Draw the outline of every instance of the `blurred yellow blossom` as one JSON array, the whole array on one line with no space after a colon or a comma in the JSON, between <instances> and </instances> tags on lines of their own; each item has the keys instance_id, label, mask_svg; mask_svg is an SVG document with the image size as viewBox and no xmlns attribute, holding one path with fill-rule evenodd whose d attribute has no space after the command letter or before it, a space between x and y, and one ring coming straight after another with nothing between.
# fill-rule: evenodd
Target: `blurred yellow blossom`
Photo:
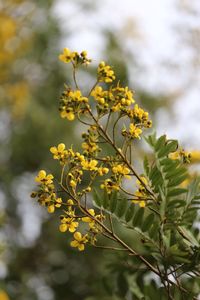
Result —
<instances>
[{"instance_id":1,"label":"blurred yellow blossom","mask_svg":"<svg viewBox=\"0 0 200 300\"><path fill-rule=\"evenodd\" d=\"M8 295L5 291L1 290L0 291L0 300L10 300L10 299Z\"/></svg>"}]
</instances>

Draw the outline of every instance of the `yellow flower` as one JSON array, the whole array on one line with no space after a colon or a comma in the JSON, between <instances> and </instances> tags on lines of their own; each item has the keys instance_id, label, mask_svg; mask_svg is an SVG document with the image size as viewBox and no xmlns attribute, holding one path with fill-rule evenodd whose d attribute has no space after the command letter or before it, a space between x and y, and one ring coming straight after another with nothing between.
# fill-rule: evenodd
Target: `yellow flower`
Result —
<instances>
[{"instance_id":1,"label":"yellow flower","mask_svg":"<svg viewBox=\"0 0 200 300\"><path fill-rule=\"evenodd\" d=\"M93 190L92 189L89 185L86 189L85 187L85 192L88 193L89 193Z\"/></svg>"},{"instance_id":2,"label":"yellow flower","mask_svg":"<svg viewBox=\"0 0 200 300\"><path fill-rule=\"evenodd\" d=\"M88 217L83 217L82 220L83 222L92 223L90 222L95 222L93 219L87 216ZM94 217L95 216L95 212L94 209L89 209L88 212L90 215Z\"/></svg>"},{"instance_id":3,"label":"yellow flower","mask_svg":"<svg viewBox=\"0 0 200 300\"><path fill-rule=\"evenodd\" d=\"M82 147L86 152L91 153L93 153L97 151L99 148L97 144L93 142L90 142L86 143L88 142L84 142L82 143Z\"/></svg>"},{"instance_id":4,"label":"yellow flower","mask_svg":"<svg viewBox=\"0 0 200 300\"><path fill-rule=\"evenodd\" d=\"M72 199L68 199L67 202L67 212L66 210L67 215L71 217L75 216L74 203Z\"/></svg>"},{"instance_id":5,"label":"yellow flower","mask_svg":"<svg viewBox=\"0 0 200 300\"><path fill-rule=\"evenodd\" d=\"M45 203L43 204L47 204L47 211L50 213L54 213L55 209L56 208L57 208L61 207L62 203L62 199L61 198L57 198L56 200L55 196L56 198L56 194L54 193L52 193L52 195L45 199Z\"/></svg>"},{"instance_id":6,"label":"yellow flower","mask_svg":"<svg viewBox=\"0 0 200 300\"><path fill-rule=\"evenodd\" d=\"M121 111L120 110L122 106L121 103L117 103L116 105L112 106L112 108L111 108L113 112Z\"/></svg>"},{"instance_id":7,"label":"yellow flower","mask_svg":"<svg viewBox=\"0 0 200 300\"><path fill-rule=\"evenodd\" d=\"M69 63L73 58L74 56L74 52L71 52L68 48L64 48L63 51L63 53L59 55L59 59L65 63Z\"/></svg>"},{"instance_id":8,"label":"yellow flower","mask_svg":"<svg viewBox=\"0 0 200 300\"><path fill-rule=\"evenodd\" d=\"M106 189L107 193L109 194L114 190L119 190L119 185L111 180L112 179L106 179L103 184L100 185L101 189Z\"/></svg>"},{"instance_id":9,"label":"yellow flower","mask_svg":"<svg viewBox=\"0 0 200 300\"><path fill-rule=\"evenodd\" d=\"M82 155L78 152L75 153L76 156L80 162L83 161L84 161L84 155ZM72 154L72 156L73 156L73 155ZM82 174L81 173L81 175L82 175Z\"/></svg>"},{"instance_id":10,"label":"yellow flower","mask_svg":"<svg viewBox=\"0 0 200 300\"><path fill-rule=\"evenodd\" d=\"M92 60L87 57L87 53L86 51L82 51L80 54L77 52L76 51L72 52L67 48L64 48L63 53L59 55L59 59L65 63L67 63L71 62L75 65L81 64L85 64L88 65L91 61Z\"/></svg>"},{"instance_id":11,"label":"yellow flower","mask_svg":"<svg viewBox=\"0 0 200 300\"><path fill-rule=\"evenodd\" d=\"M50 213L54 213L55 209L55 208L54 204L49 205L47 207L47 211Z\"/></svg>"},{"instance_id":12,"label":"yellow flower","mask_svg":"<svg viewBox=\"0 0 200 300\"><path fill-rule=\"evenodd\" d=\"M75 232L77 227L78 227L79 223L78 225L78 222L73 221L76 219L69 217L63 217L61 220L61 225L59 226L59 230L62 232L66 232L68 230L71 232Z\"/></svg>"},{"instance_id":13,"label":"yellow flower","mask_svg":"<svg viewBox=\"0 0 200 300\"><path fill-rule=\"evenodd\" d=\"M143 199L145 200L139 200L141 199L136 200L132 200L133 203L135 203L139 204L140 207L145 207L146 205L145 197L146 199L147 197L147 196L145 188L142 183L140 182L142 181L144 184L145 185L149 184L148 183L147 179L143 176L140 176L140 179L142 180L140 181L138 180L137 179L136 184L139 185L139 191L138 189L135 193L135 196L139 198Z\"/></svg>"},{"instance_id":14,"label":"yellow flower","mask_svg":"<svg viewBox=\"0 0 200 300\"><path fill-rule=\"evenodd\" d=\"M71 181L70 179L70 183L69 183L72 188L76 188L77 182L76 181L72 179Z\"/></svg>"},{"instance_id":15,"label":"yellow flower","mask_svg":"<svg viewBox=\"0 0 200 300\"><path fill-rule=\"evenodd\" d=\"M200 160L200 151L198 150L192 150L194 151L190 151L191 158L192 162L199 162Z\"/></svg>"},{"instance_id":16,"label":"yellow flower","mask_svg":"<svg viewBox=\"0 0 200 300\"><path fill-rule=\"evenodd\" d=\"M61 208L62 202L62 198L57 198L55 201L55 205L54 203L55 207L59 208L60 206Z\"/></svg>"},{"instance_id":17,"label":"yellow flower","mask_svg":"<svg viewBox=\"0 0 200 300\"><path fill-rule=\"evenodd\" d=\"M68 210L72 210L72 208L74 205L74 201L71 199L69 199L68 198L67 203Z\"/></svg>"},{"instance_id":18,"label":"yellow flower","mask_svg":"<svg viewBox=\"0 0 200 300\"><path fill-rule=\"evenodd\" d=\"M65 150L65 145L64 143L60 143L57 148L56 146L55 148L55 146L50 148L50 152L53 154L53 158L56 159L63 161L67 154L67 150Z\"/></svg>"},{"instance_id":19,"label":"yellow flower","mask_svg":"<svg viewBox=\"0 0 200 300\"><path fill-rule=\"evenodd\" d=\"M115 104L113 108L112 109L114 112L114 109L118 109L119 105L121 106L120 109L123 106L129 106L133 103L135 102L133 98L133 92L126 87L120 87L119 82L116 87L112 88L113 98L112 100L115 101ZM117 108L114 107L117 105Z\"/></svg>"},{"instance_id":20,"label":"yellow flower","mask_svg":"<svg viewBox=\"0 0 200 300\"><path fill-rule=\"evenodd\" d=\"M61 114L61 118L66 118L70 121L73 121L75 119L75 115L72 109L70 108L67 109L63 111L61 111L60 116Z\"/></svg>"},{"instance_id":21,"label":"yellow flower","mask_svg":"<svg viewBox=\"0 0 200 300\"><path fill-rule=\"evenodd\" d=\"M47 175L45 170L41 170L35 178L35 181L41 184L48 185L52 183L53 182L52 179L54 178L52 174Z\"/></svg>"},{"instance_id":22,"label":"yellow flower","mask_svg":"<svg viewBox=\"0 0 200 300\"><path fill-rule=\"evenodd\" d=\"M80 232L75 232L74 235L74 241L73 241L69 244L73 247L77 247L79 251L83 251L85 249L85 245L88 241L87 234L83 236L82 235Z\"/></svg>"},{"instance_id":23,"label":"yellow flower","mask_svg":"<svg viewBox=\"0 0 200 300\"><path fill-rule=\"evenodd\" d=\"M138 200L140 199L136 200L132 200L133 203L135 203L139 204L140 207L145 207L146 205L146 201L142 200ZM144 200L145 196L142 192L138 191L136 191L135 193L135 197L136 196L139 198L143 198Z\"/></svg>"},{"instance_id":24,"label":"yellow flower","mask_svg":"<svg viewBox=\"0 0 200 300\"><path fill-rule=\"evenodd\" d=\"M129 134L130 134L132 138L139 138L140 140L140 135L142 132L142 130L134 125L132 122L129 127Z\"/></svg>"},{"instance_id":25,"label":"yellow flower","mask_svg":"<svg viewBox=\"0 0 200 300\"><path fill-rule=\"evenodd\" d=\"M87 57L87 51L85 50L84 49L81 53L82 58L83 57Z\"/></svg>"},{"instance_id":26,"label":"yellow flower","mask_svg":"<svg viewBox=\"0 0 200 300\"><path fill-rule=\"evenodd\" d=\"M108 173L109 171L109 169L105 167L99 167L98 170L99 175L102 176Z\"/></svg>"},{"instance_id":27,"label":"yellow flower","mask_svg":"<svg viewBox=\"0 0 200 300\"><path fill-rule=\"evenodd\" d=\"M99 64L98 69L98 80L103 82L110 83L114 80L115 80L115 77L114 72L110 66L105 64L105 62L103 61Z\"/></svg>"},{"instance_id":28,"label":"yellow flower","mask_svg":"<svg viewBox=\"0 0 200 300\"><path fill-rule=\"evenodd\" d=\"M88 102L88 98L87 97L83 97L81 92L80 90L76 90L74 91L70 91L68 96L70 97L72 101L77 102L84 102L84 103Z\"/></svg>"},{"instance_id":29,"label":"yellow flower","mask_svg":"<svg viewBox=\"0 0 200 300\"><path fill-rule=\"evenodd\" d=\"M105 102L105 98L104 100L105 93L102 88L103 87L97 86L96 86L91 93L91 96L95 98L94 99L100 104L103 105Z\"/></svg>"},{"instance_id":30,"label":"yellow flower","mask_svg":"<svg viewBox=\"0 0 200 300\"><path fill-rule=\"evenodd\" d=\"M189 152L184 151L186 150L180 149L174 152L169 154L169 157L172 159L182 159L184 163L190 163L195 153L193 153L193 155Z\"/></svg>"},{"instance_id":31,"label":"yellow flower","mask_svg":"<svg viewBox=\"0 0 200 300\"><path fill-rule=\"evenodd\" d=\"M97 160L93 160L87 161L89 160L83 160L81 163L81 164L83 168L83 170L96 171L97 169L97 167L96 167L98 163L98 162Z\"/></svg>"},{"instance_id":32,"label":"yellow flower","mask_svg":"<svg viewBox=\"0 0 200 300\"><path fill-rule=\"evenodd\" d=\"M145 201L141 200L132 200L133 203L139 204L140 207L145 207L146 205Z\"/></svg>"},{"instance_id":33,"label":"yellow flower","mask_svg":"<svg viewBox=\"0 0 200 300\"><path fill-rule=\"evenodd\" d=\"M180 155L179 151L175 151L175 152L169 154L169 157L174 160L179 159L180 159Z\"/></svg>"},{"instance_id":34,"label":"yellow flower","mask_svg":"<svg viewBox=\"0 0 200 300\"><path fill-rule=\"evenodd\" d=\"M104 216L99 214L97 215L95 215L95 213L94 209L89 209L88 211L91 216L96 218L92 218L87 216L82 218L82 221L88 223L89 227L92 232L98 233L102 229L96 221L97 220L102 221L104 218Z\"/></svg>"},{"instance_id":35,"label":"yellow flower","mask_svg":"<svg viewBox=\"0 0 200 300\"><path fill-rule=\"evenodd\" d=\"M128 168L121 164L117 164L119 165L115 165L112 169L113 173L115 174L119 174L124 176L129 179L132 178L128 175L130 172L129 168Z\"/></svg>"},{"instance_id":36,"label":"yellow flower","mask_svg":"<svg viewBox=\"0 0 200 300\"><path fill-rule=\"evenodd\" d=\"M85 50L81 52L79 58L80 58L83 60L80 62L87 65L90 64L92 60L87 57L87 50L86 52Z\"/></svg>"},{"instance_id":37,"label":"yellow flower","mask_svg":"<svg viewBox=\"0 0 200 300\"><path fill-rule=\"evenodd\" d=\"M142 109L136 104L134 107L133 112L133 116L139 119L139 121L147 121L148 119L148 112L146 112Z\"/></svg>"}]
</instances>

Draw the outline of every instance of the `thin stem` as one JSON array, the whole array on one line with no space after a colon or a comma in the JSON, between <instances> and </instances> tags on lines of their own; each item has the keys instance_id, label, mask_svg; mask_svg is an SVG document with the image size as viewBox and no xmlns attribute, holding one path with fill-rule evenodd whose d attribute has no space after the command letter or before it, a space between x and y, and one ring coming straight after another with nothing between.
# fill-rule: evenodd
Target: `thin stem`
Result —
<instances>
[{"instance_id":1,"label":"thin stem","mask_svg":"<svg viewBox=\"0 0 200 300\"><path fill-rule=\"evenodd\" d=\"M105 132L107 132L108 127L111 115L111 111L110 111L108 116L105 128Z\"/></svg>"},{"instance_id":2,"label":"thin stem","mask_svg":"<svg viewBox=\"0 0 200 300\"><path fill-rule=\"evenodd\" d=\"M110 213L109 216L109 220L112 233L113 234L114 234L114 230L113 226L112 217Z\"/></svg>"},{"instance_id":3,"label":"thin stem","mask_svg":"<svg viewBox=\"0 0 200 300\"><path fill-rule=\"evenodd\" d=\"M96 248L98 248L108 250L124 251L129 251L127 249L121 248L112 247L106 246L96 245L92 245Z\"/></svg>"},{"instance_id":4,"label":"thin stem","mask_svg":"<svg viewBox=\"0 0 200 300\"><path fill-rule=\"evenodd\" d=\"M120 115L115 122L113 126L113 143L115 144L116 143L115 138L115 131L117 124L121 117Z\"/></svg>"},{"instance_id":5,"label":"thin stem","mask_svg":"<svg viewBox=\"0 0 200 300\"><path fill-rule=\"evenodd\" d=\"M74 63L72 61L73 69L73 79L77 90L78 89L79 91L79 88L76 77L76 67Z\"/></svg>"},{"instance_id":6,"label":"thin stem","mask_svg":"<svg viewBox=\"0 0 200 300\"><path fill-rule=\"evenodd\" d=\"M63 183L63 179L65 167L67 165L63 165L61 172L60 183L62 184Z\"/></svg>"},{"instance_id":7,"label":"thin stem","mask_svg":"<svg viewBox=\"0 0 200 300\"><path fill-rule=\"evenodd\" d=\"M87 126L91 126L93 124L90 124L80 119L79 113L78 115L77 113L77 117L79 121L83 124Z\"/></svg>"},{"instance_id":8,"label":"thin stem","mask_svg":"<svg viewBox=\"0 0 200 300\"><path fill-rule=\"evenodd\" d=\"M133 200L140 201L144 201L153 200L151 198L141 197L137 197L132 193L129 192L124 189L120 186L120 191L121 189L124 193L133 197L136 197L134 198L130 199Z\"/></svg>"},{"instance_id":9,"label":"thin stem","mask_svg":"<svg viewBox=\"0 0 200 300\"><path fill-rule=\"evenodd\" d=\"M132 164L132 146L130 142L129 149L129 153L130 157L129 158L130 164Z\"/></svg>"},{"instance_id":10,"label":"thin stem","mask_svg":"<svg viewBox=\"0 0 200 300\"><path fill-rule=\"evenodd\" d=\"M99 82L98 80L97 80L90 90L87 96L87 98L89 98L92 92Z\"/></svg>"}]
</instances>

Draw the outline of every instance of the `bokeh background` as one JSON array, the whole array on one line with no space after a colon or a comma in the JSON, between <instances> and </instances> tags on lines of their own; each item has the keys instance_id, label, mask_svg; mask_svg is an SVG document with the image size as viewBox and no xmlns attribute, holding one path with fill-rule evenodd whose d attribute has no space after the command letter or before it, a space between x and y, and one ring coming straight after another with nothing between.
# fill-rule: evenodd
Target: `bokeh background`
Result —
<instances>
[{"instance_id":1,"label":"bokeh background","mask_svg":"<svg viewBox=\"0 0 200 300\"><path fill-rule=\"evenodd\" d=\"M107 269L107 264L112 259L111 255L101 251L88 249L84 254L79 254L68 246L68 237L58 232L58 218L49 215L30 198L30 193L34 187L34 177L39 169L44 168L56 172L57 165L53 161L49 152L50 146L63 142L70 146L78 144L80 128L78 124L68 122L60 119L58 112L58 100L65 81L71 82L70 69L58 61L58 56L64 46L79 51L86 50L93 59L93 67L89 73L81 72L82 83L87 87L94 79L95 67L101 59L113 66L122 83L127 84L136 91L135 98L151 115L158 134L165 133L172 138L178 138L187 150L200 150L200 0L120 0L0 0L0 178L0 300L73 300L116 299L106 294L109 288L104 275Z\"/></svg>"}]
</instances>

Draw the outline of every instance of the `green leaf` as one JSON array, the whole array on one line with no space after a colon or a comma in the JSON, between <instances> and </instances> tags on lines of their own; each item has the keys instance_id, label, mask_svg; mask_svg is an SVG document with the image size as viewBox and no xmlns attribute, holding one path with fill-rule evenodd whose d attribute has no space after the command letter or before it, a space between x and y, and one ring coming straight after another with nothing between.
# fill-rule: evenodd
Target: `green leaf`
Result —
<instances>
[{"instance_id":1,"label":"green leaf","mask_svg":"<svg viewBox=\"0 0 200 300\"><path fill-rule=\"evenodd\" d=\"M190 245L199 247L199 243L194 236L191 231L186 228L182 226L179 226L178 229L179 232L185 240L186 239L189 243L190 241Z\"/></svg>"},{"instance_id":2,"label":"green leaf","mask_svg":"<svg viewBox=\"0 0 200 300\"><path fill-rule=\"evenodd\" d=\"M166 141L166 135L164 135L160 137L157 141L155 145L155 147L154 147L156 152L159 150L165 145Z\"/></svg>"},{"instance_id":3,"label":"green leaf","mask_svg":"<svg viewBox=\"0 0 200 300\"><path fill-rule=\"evenodd\" d=\"M116 215L120 218L124 215L127 207L128 201L127 199L120 199L122 200L118 200L117 203Z\"/></svg>"},{"instance_id":4,"label":"green leaf","mask_svg":"<svg viewBox=\"0 0 200 300\"><path fill-rule=\"evenodd\" d=\"M120 273L117 278L118 294L119 296L124 298L125 297L127 293L129 288L127 280L124 274L122 273Z\"/></svg>"},{"instance_id":5,"label":"green leaf","mask_svg":"<svg viewBox=\"0 0 200 300\"><path fill-rule=\"evenodd\" d=\"M152 179L158 172L157 166L156 165L152 167L150 173L149 172L149 177L152 181Z\"/></svg>"},{"instance_id":6,"label":"green leaf","mask_svg":"<svg viewBox=\"0 0 200 300\"><path fill-rule=\"evenodd\" d=\"M141 228L143 232L145 232L150 229L151 225L153 224L154 218L154 214L152 213L148 215L145 220L144 223L143 223Z\"/></svg>"},{"instance_id":7,"label":"green leaf","mask_svg":"<svg viewBox=\"0 0 200 300\"><path fill-rule=\"evenodd\" d=\"M168 191L168 196L170 197L179 195L187 192L187 189L181 188L174 188L176 189L172 189Z\"/></svg>"},{"instance_id":8,"label":"green leaf","mask_svg":"<svg viewBox=\"0 0 200 300\"><path fill-rule=\"evenodd\" d=\"M171 232L169 231L167 231L166 234L163 234L162 237L164 244L166 248L169 248L170 246Z\"/></svg>"},{"instance_id":9,"label":"green leaf","mask_svg":"<svg viewBox=\"0 0 200 300\"><path fill-rule=\"evenodd\" d=\"M187 263L187 264L192 262L190 260L186 258L181 256L177 256L173 254L173 258L176 263Z\"/></svg>"},{"instance_id":10,"label":"green leaf","mask_svg":"<svg viewBox=\"0 0 200 300\"><path fill-rule=\"evenodd\" d=\"M166 173L173 171L180 165L180 161L178 160L173 160L169 158L165 158L161 160L160 163L163 167L163 172Z\"/></svg>"},{"instance_id":11,"label":"green leaf","mask_svg":"<svg viewBox=\"0 0 200 300\"><path fill-rule=\"evenodd\" d=\"M154 147L154 146L156 142L156 135L154 132L154 134L147 136L149 137L144 137L146 141L150 146Z\"/></svg>"},{"instance_id":12,"label":"green leaf","mask_svg":"<svg viewBox=\"0 0 200 300\"><path fill-rule=\"evenodd\" d=\"M182 167L179 166L178 168L174 168L174 163L173 166L171 170L169 170L169 169L164 172L167 173L165 177L167 178L165 179L170 179L171 177L175 177L186 173L187 172L186 168Z\"/></svg>"},{"instance_id":13,"label":"green leaf","mask_svg":"<svg viewBox=\"0 0 200 300\"><path fill-rule=\"evenodd\" d=\"M159 185L159 193L161 198L160 211L159 209L161 217L163 218L165 216L166 206L166 197L161 187Z\"/></svg>"},{"instance_id":14,"label":"green leaf","mask_svg":"<svg viewBox=\"0 0 200 300\"><path fill-rule=\"evenodd\" d=\"M113 282L112 280L107 280L109 279L105 276L103 277L102 278L102 283L103 287L108 294L108 295L112 296L113 294L114 289Z\"/></svg>"},{"instance_id":15,"label":"green leaf","mask_svg":"<svg viewBox=\"0 0 200 300\"><path fill-rule=\"evenodd\" d=\"M105 191L107 190L104 190L103 199L103 208L106 208L104 209L108 208L109 204L109 200L110 200L107 192Z\"/></svg>"},{"instance_id":16,"label":"green leaf","mask_svg":"<svg viewBox=\"0 0 200 300\"><path fill-rule=\"evenodd\" d=\"M168 155L169 153L174 152L177 150L178 146L178 142L175 140L169 142L167 142L169 143L158 152L158 158L160 158Z\"/></svg>"},{"instance_id":17,"label":"green leaf","mask_svg":"<svg viewBox=\"0 0 200 300\"><path fill-rule=\"evenodd\" d=\"M95 188L93 190L93 199L95 204L99 207L103 206L102 205L101 199L103 198L99 195L99 194Z\"/></svg>"},{"instance_id":18,"label":"green leaf","mask_svg":"<svg viewBox=\"0 0 200 300\"><path fill-rule=\"evenodd\" d=\"M174 199L170 201L169 201L167 205L167 206L169 209L182 207L185 206L185 201L181 199Z\"/></svg>"},{"instance_id":19,"label":"green leaf","mask_svg":"<svg viewBox=\"0 0 200 300\"><path fill-rule=\"evenodd\" d=\"M158 230L159 226L158 222L155 222L154 220L153 227L152 225L149 231L149 236L153 239L158 236Z\"/></svg>"},{"instance_id":20,"label":"green leaf","mask_svg":"<svg viewBox=\"0 0 200 300\"><path fill-rule=\"evenodd\" d=\"M142 224L142 220L144 213L144 208L138 208L138 209L133 219L132 224L135 228L136 227L140 224Z\"/></svg>"},{"instance_id":21,"label":"green leaf","mask_svg":"<svg viewBox=\"0 0 200 300\"><path fill-rule=\"evenodd\" d=\"M183 175L174 179L169 181L168 186L169 187L176 186L182 183L188 176L188 174L183 174Z\"/></svg>"},{"instance_id":22,"label":"green leaf","mask_svg":"<svg viewBox=\"0 0 200 300\"><path fill-rule=\"evenodd\" d=\"M111 213L114 213L116 209L117 205L117 196L118 195L114 194L111 196L109 209Z\"/></svg>"},{"instance_id":23,"label":"green leaf","mask_svg":"<svg viewBox=\"0 0 200 300\"><path fill-rule=\"evenodd\" d=\"M126 212L125 217L126 222L129 222L133 217L135 209L135 205L131 203L129 207Z\"/></svg>"}]
</instances>

